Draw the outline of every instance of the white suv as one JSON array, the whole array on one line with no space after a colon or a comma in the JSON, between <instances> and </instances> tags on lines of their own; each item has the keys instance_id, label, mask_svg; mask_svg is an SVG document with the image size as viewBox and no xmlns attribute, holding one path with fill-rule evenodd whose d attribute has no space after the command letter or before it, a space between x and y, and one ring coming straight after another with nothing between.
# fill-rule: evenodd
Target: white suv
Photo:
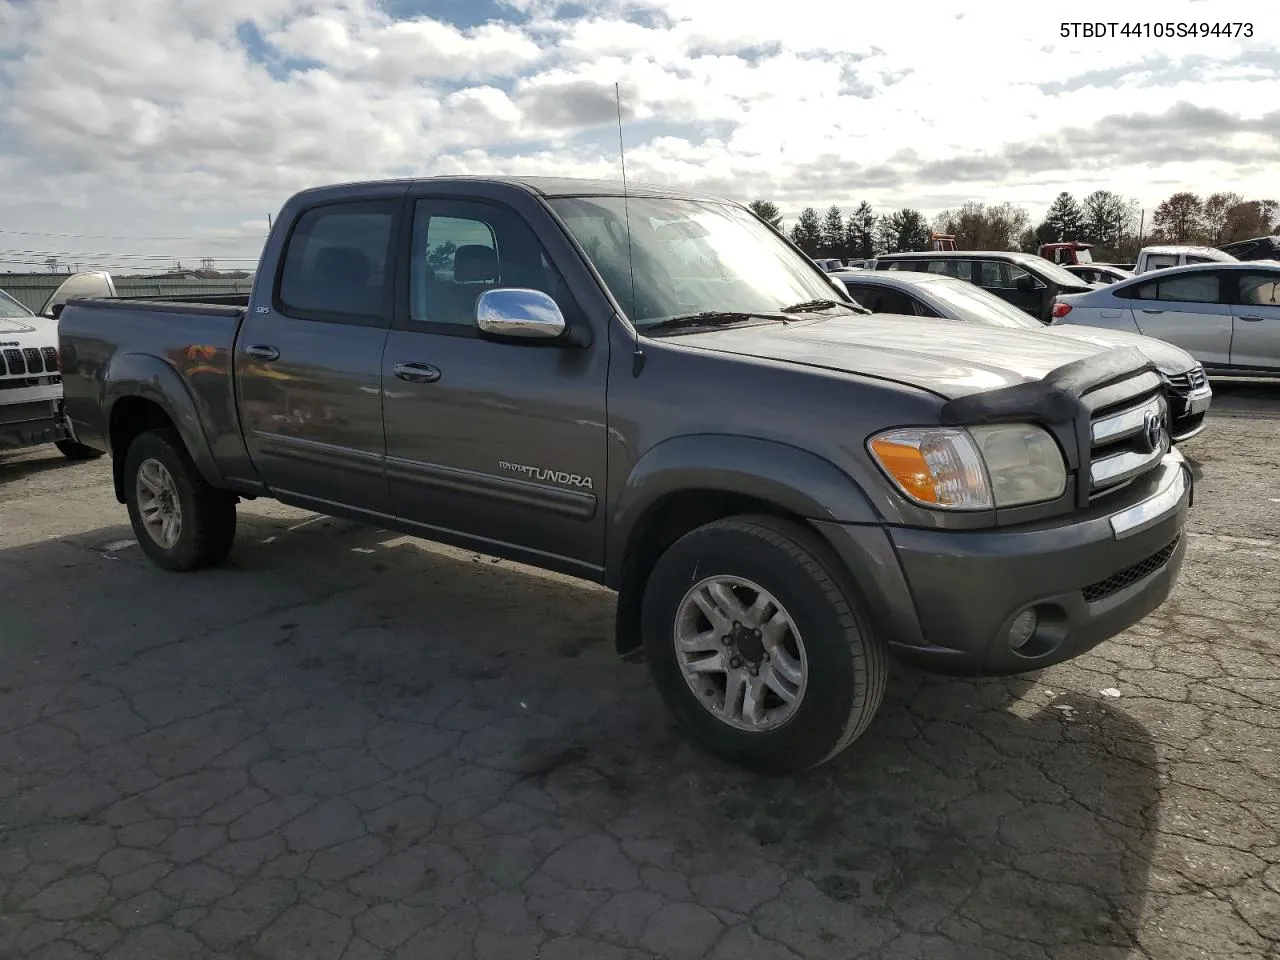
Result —
<instances>
[{"instance_id":1,"label":"white suv","mask_svg":"<svg viewBox=\"0 0 1280 960\"><path fill-rule=\"evenodd\" d=\"M61 411L62 383L59 367L57 320L38 316L0 290L0 451L53 443L70 459L91 459L100 453L76 442Z\"/></svg>"}]
</instances>

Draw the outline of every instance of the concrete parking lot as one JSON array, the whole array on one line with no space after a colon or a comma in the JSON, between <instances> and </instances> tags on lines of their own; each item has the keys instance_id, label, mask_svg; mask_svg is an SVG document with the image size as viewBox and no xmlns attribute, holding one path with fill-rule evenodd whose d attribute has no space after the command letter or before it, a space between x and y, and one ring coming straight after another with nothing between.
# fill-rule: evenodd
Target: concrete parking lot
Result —
<instances>
[{"instance_id":1,"label":"concrete parking lot","mask_svg":"<svg viewBox=\"0 0 1280 960\"><path fill-rule=\"evenodd\" d=\"M238 544L225 568L191 575L164 574L145 562L111 493L107 461L70 465L50 449L0 457L0 957L171 960L199 957L514 960L1040 958L1056 960L1280 958L1280 386L1220 386L1210 432L1186 446L1200 476L1186 567L1175 596L1158 614L1082 659L1023 679L967 681L897 671L885 708L865 738L830 767L802 779L763 780L704 758L675 733L642 667L619 664L612 651L612 595L563 578L268 504L243 504Z\"/></svg>"}]
</instances>

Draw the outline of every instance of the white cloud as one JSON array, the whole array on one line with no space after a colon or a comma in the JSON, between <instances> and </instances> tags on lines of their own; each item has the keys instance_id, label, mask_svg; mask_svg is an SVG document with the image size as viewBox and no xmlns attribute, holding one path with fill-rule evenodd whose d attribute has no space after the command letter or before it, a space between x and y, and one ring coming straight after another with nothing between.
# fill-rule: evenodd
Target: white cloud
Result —
<instances>
[{"instance_id":1,"label":"white cloud","mask_svg":"<svg viewBox=\"0 0 1280 960\"><path fill-rule=\"evenodd\" d=\"M1113 189L1152 205L1175 188L1268 195L1279 153L1280 13L1246 3L1229 15L1253 23L1253 38L1061 38L1062 12L1003 0L962 12L940 2L839 12L826 0L791 0L782 7L709 0L606 1L575 17L551 0L512 0L528 20L459 25L423 12L394 18L373 0L41 0L0 6L0 166L7 188L0 197L0 250L16 249L13 237L44 231L44 248L72 240L48 234L199 236L218 252L255 253L242 224L277 208L292 190L328 180L428 173L524 172L611 176L617 168L613 84L622 86L630 174L743 197L770 196L789 213L809 203L941 206L971 198L1025 203L1037 214L1059 190ZM1195 0L1126 3L1127 23L1218 22L1228 10ZM191 254L177 241L102 241L105 251Z\"/></svg>"}]
</instances>

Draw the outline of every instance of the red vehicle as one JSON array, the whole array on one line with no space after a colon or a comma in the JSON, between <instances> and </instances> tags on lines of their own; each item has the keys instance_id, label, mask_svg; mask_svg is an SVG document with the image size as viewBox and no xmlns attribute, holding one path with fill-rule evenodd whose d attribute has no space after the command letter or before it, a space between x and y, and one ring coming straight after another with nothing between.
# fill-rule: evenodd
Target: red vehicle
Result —
<instances>
[{"instance_id":1,"label":"red vehicle","mask_svg":"<svg viewBox=\"0 0 1280 960\"><path fill-rule=\"evenodd\" d=\"M1040 248L1039 255L1043 258L1062 265L1075 265L1092 263L1093 259L1090 252L1092 244L1076 241L1043 244Z\"/></svg>"},{"instance_id":2,"label":"red vehicle","mask_svg":"<svg viewBox=\"0 0 1280 960\"><path fill-rule=\"evenodd\" d=\"M935 233L931 233L931 250L936 251L956 251L957 248L954 236Z\"/></svg>"}]
</instances>

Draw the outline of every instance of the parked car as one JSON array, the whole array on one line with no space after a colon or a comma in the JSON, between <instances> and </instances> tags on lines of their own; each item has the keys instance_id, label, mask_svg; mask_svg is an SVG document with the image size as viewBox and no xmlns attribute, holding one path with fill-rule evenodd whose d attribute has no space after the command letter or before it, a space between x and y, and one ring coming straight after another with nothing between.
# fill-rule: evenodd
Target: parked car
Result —
<instances>
[{"instance_id":1,"label":"parked car","mask_svg":"<svg viewBox=\"0 0 1280 960\"><path fill-rule=\"evenodd\" d=\"M834 258L821 258L813 260L821 269L829 273L838 270L845 269L845 265L842 260Z\"/></svg>"},{"instance_id":2,"label":"parked car","mask_svg":"<svg viewBox=\"0 0 1280 960\"><path fill-rule=\"evenodd\" d=\"M1224 244L1217 248L1221 251L1229 254L1241 261L1280 260L1280 236L1271 235Z\"/></svg>"},{"instance_id":3,"label":"parked car","mask_svg":"<svg viewBox=\"0 0 1280 960\"><path fill-rule=\"evenodd\" d=\"M1196 264L1237 262L1237 258L1228 253L1211 247L1183 245L1159 245L1144 248L1139 252L1133 273L1142 274L1171 267Z\"/></svg>"},{"instance_id":4,"label":"parked car","mask_svg":"<svg viewBox=\"0 0 1280 960\"><path fill-rule=\"evenodd\" d=\"M970 282L1023 309L1046 324L1050 319L1055 298L1064 294L1084 292L1097 286L1071 274L1059 266L1032 254L992 251L960 251L947 253L925 252L885 254L875 260L875 269L935 273Z\"/></svg>"},{"instance_id":5,"label":"parked car","mask_svg":"<svg viewBox=\"0 0 1280 960\"><path fill-rule=\"evenodd\" d=\"M1135 332L1173 343L1195 356L1211 375L1280 376L1280 264L1265 262L1233 262L1186 266L1160 270L1081 295L1063 297L1055 311L1055 323L1070 318L1071 324Z\"/></svg>"},{"instance_id":6,"label":"parked car","mask_svg":"<svg viewBox=\"0 0 1280 960\"><path fill-rule=\"evenodd\" d=\"M1106 264L1090 263L1074 265L1064 265L1063 269L1089 283L1106 284L1120 281L1134 276L1133 272L1122 268Z\"/></svg>"},{"instance_id":7,"label":"parked car","mask_svg":"<svg viewBox=\"0 0 1280 960\"><path fill-rule=\"evenodd\" d=\"M1169 390L1174 442L1183 442L1202 432L1213 395L1203 366L1185 350L1163 341L1122 330L1107 330L1072 324L1045 325L1010 303L968 282L941 275L901 271L862 271L836 274L856 301L873 312L948 319L1016 330L1040 330L1094 345L1099 351L1131 346L1141 351L1159 370Z\"/></svg>"},{"instance_id":8,"label":"parked car","mask_svg":"<svg viewBox=\"0 0 1280 960\"><path fill-rule=\"evenodd\" d=\"M1137 350L1098 351L1064 337L921 319L906 342L900 319L868 316L800 251L741 205L670 191L561 179L436 179L344 185L305 191L287 201L266 242L257 282L245 305L74 299L60 316L67 410L82 441L113 454L114 487L146 555L166 570L192 570L220 562L233 546L238 498L263 497L568 573L618 590L617 649L644 658L669 709L706 750L760 770L805 770L838 754L864 732L882 701L891 650L946 671L1024 672L1077 656L1148 614L1167 598L1183 561L1191 472L1168 438L1166 394L1155 366Z\"/></svg>"},{"instance_id":9,"label":"parked car","mask_svg":"<svg viewBox=\"0 0 1280 960\"><path fill-rule=\"evenodd\" d=\"M37 316L8 294L0 290L0 452L52 443L67 458L77 460L98 457L101 451L79 444L70 431L62 410L62 383L59 366L57 321Z\"/></svg>"}]
</instances>

